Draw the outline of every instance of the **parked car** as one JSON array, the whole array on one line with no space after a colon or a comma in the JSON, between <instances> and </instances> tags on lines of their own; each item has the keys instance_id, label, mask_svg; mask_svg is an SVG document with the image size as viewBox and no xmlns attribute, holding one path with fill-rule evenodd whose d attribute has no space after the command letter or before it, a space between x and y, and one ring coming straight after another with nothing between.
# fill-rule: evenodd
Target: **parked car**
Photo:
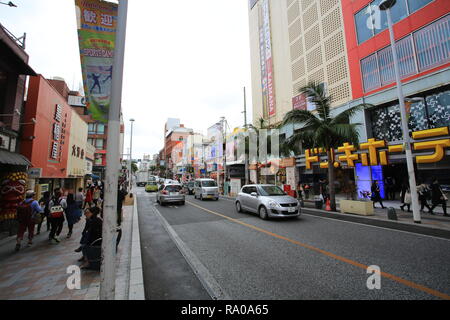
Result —
<instances>
[{"instance_id":1,"label":"parked car","mask_svg":"<svg viewBox=\"0 0 450 320\"><path fill-rule=\"evenodd\" d=\"M235 201L236 210L241 213L246 211L259 214L260 218L265 220L269 218L276 218L297 217L301 215L301 210L300 203L294 198L288 195L276 185L247 185L242 188Z\"/></svg>"},{"instance_id":2,"label":"parked car","mask_svg":"<svg viewBox=\"0 0 450 320\"><path fill-rule=\"evenodd\" d=\"M182 205L186 204L185 203L185 195L181 184L163 184L165 185L161 185L159 189L157 194L156 199L159 204L163 206L168 203L179 203Z\"/></svg>"},{"instance_id":3,"label":"parked car","mask_svg":"<svg viewBox=\"0 0 450 320\"><path fill-rule=\"evenodd\" d=\"M194 188L194 195L195 199L205 200L206 199L213 199L216 201L220 200L219 199L219 189L215 180L211 179L198 179L195 181Z\"/></svg>"},{"instance_id":4,"label":"parked car","mask_svg":"<svg viewBox=\"0 0 450 320\"><path fill-rule=\"evenodd\" d=\"M145 187L145 191L148 192L157 192L158 190L158 185L156 181L151 181L147 182L147 183Z\"/></svg>"}]
</instances>

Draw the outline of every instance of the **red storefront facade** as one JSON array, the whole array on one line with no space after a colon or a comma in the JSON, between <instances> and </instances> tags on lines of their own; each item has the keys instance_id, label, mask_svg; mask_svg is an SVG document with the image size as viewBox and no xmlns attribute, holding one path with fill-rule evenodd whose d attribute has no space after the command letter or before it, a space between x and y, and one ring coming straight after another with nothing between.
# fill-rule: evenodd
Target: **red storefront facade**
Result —
<instances>
[{"instance_id":1,"label":"red storefront facade","mask_svg":"<svg viewBox=\"0 0 450 320\"><path fill-rule=\"evenodd\" d=\"M22 141L21 153L30 159L33 168L41 169L41 179L63 179L67 177L67 169L71 116L71 108L66 99L43 77L39 76L30 78L27 101L25 111L24 121L28 123L35 123L24 128L24 137L29 137Z\"/></svg>"},{"instance_id":2,"label":"red storefront facade","mask_svg":"<svg viewBox=\"0 0 450 320\"><path fill-rule=\"evenodd\" d=\"M364 59L390 46L389 31L385 28L379 31L373 36L363 41L359 41L358 36L358 28L356 16L364 12L369 4L376 5L381 1L365 0L342 0L342 4L346 39L353 95L353 99L358 99L364 96L370 95L394 86L393 82L380 81L379 86L365 86L363 71L361 65ZM450 11L449 0L438 0L426 1L420 1L424 5L413 12L409 12L409 7L405 17L399 17L397 23L394 15L394 26L395 40L398 41L404 39L409 36L412 36L412 50L411 54L419 54L416 40L415 33L441 20L446 18ZM402 82L407 82L419 78L450 66L450 63L444 61L428 68L414 67L412 65L410 74L403 77ZM403 6L398 9L404 10L403 7L407 7L411 0L397 0L396 6ZM360 26L365 22L363 21Z\"/></svg>"}]
</instances>

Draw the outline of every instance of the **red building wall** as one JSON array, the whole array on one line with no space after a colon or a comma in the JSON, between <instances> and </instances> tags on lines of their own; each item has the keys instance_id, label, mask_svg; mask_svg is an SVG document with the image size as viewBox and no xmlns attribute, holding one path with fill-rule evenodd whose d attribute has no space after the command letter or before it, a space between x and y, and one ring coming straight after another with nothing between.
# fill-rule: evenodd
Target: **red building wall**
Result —
<instances>
[{"instance_id":1,"label":"red building wall","mask_svg":"<svg viewBox=\"0 0 450 320\"><path fill-rule=\"evenodd\" d=\"M362 97L395 85L391 84L377 89L370 92L364 93L361 71L360 60L381 49L390 45L389 30L385 30L359 45L357 39L356 29L354 15L372 1L370 0L341 0L342 4L346 39L350 71L350 75L353 93L353 99L357 99ZM450 0L434 0L434 1L400 21L394 24L394 28L395 40L398 40L436 20L450 12ZM403 83L443 68L450 66L450 64L446 64L436 68L423 72L402 80Z\"/></svg>"},{"instance_id":2,"label":"red building wall","mask_svg":"<svg viewBox=\"0 0 450 320\"><path fill-rule=\"evenodd\" d=\"M50 84L45 78L40 75L36 77L30 77L27 102L25 108L24 122L28 123L32 123L32 118L36 118L36 125L24 125L23 139L21 143L21 151L31 162L34 168L42 168L42 178L67 178L67 166L69 147L70 126L71 120L71 108L63 96L54 88ZM61 128L58 157L57 161L51 158L51 154L52 150L54 125L57 121L55 119L55 113L57 104L61 106L61 120L60 122ZM34 140L26 139L32 136L36 137ZM67 125L64 129L64 123Z\"/></svg>"}]
</instances>

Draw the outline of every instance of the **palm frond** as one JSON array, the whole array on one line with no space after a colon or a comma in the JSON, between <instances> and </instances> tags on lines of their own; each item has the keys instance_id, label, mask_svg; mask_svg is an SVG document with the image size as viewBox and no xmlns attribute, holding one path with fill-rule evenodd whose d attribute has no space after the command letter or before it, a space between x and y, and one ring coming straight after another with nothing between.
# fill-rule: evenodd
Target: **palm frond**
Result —
<instances>
[{"instance_id":1,"label":"palm frond","mask_svg":"<svg viewBox=\"0 0 450 320\"><path fill-rule=\"evenodd\" d=\"M330 115L331 97L327 96L324 90L324 87L319 84L315 82L309 82L306 86L301 88L298 92L305 94L307 98L311 99L311 102L315 104L318 114L321 120L325 121L329 119Z\"/></svg>"},{"instance_id":2,"label":"palm frond","mask_svg":"<svg viewBox=\"0 0 450 320\"><path fill-rule=\"evenodd\" d=\"M355 106L348 109L342 112L334 117L331 122L333 124L343 124L350 123L350 119L360 111L366 107L369 107L373 105L367 104L361 104L356 106Z\"/></svg>"}]
</instances>

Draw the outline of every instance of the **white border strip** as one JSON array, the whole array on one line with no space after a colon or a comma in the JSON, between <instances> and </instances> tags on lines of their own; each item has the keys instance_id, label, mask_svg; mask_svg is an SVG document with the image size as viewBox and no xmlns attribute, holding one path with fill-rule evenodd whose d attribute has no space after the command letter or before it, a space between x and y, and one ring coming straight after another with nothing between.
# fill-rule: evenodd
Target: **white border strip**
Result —
<instances>
[{"instance_id":1,"label":"white border strip","mask_svg":"<svg viewBox=\"0 0 450 320\"><path fill-rule=\"evenodd\" d=\"M230 296L224 291L207 269L196 256L189 248L181 239L176 232L169 224L156 207L152 204L151 208L158 217L162 223L164 227L176 245L177 247L196 275L213 300L232 300Z\"/></svg>"},{"instance_id":2,"label":"white border strip","mask_svg":"<svg viewBox=\"0 0 450 320\"><path fill-rule=\"evenodd\" d=\"M132 230L131 258L130 273L129 293L128 300L145 300L145 296L142 263L141 248L139 226L139 220L137 208L137 193L133 194L134 200Z\"/></svg>"}]
</instances>

